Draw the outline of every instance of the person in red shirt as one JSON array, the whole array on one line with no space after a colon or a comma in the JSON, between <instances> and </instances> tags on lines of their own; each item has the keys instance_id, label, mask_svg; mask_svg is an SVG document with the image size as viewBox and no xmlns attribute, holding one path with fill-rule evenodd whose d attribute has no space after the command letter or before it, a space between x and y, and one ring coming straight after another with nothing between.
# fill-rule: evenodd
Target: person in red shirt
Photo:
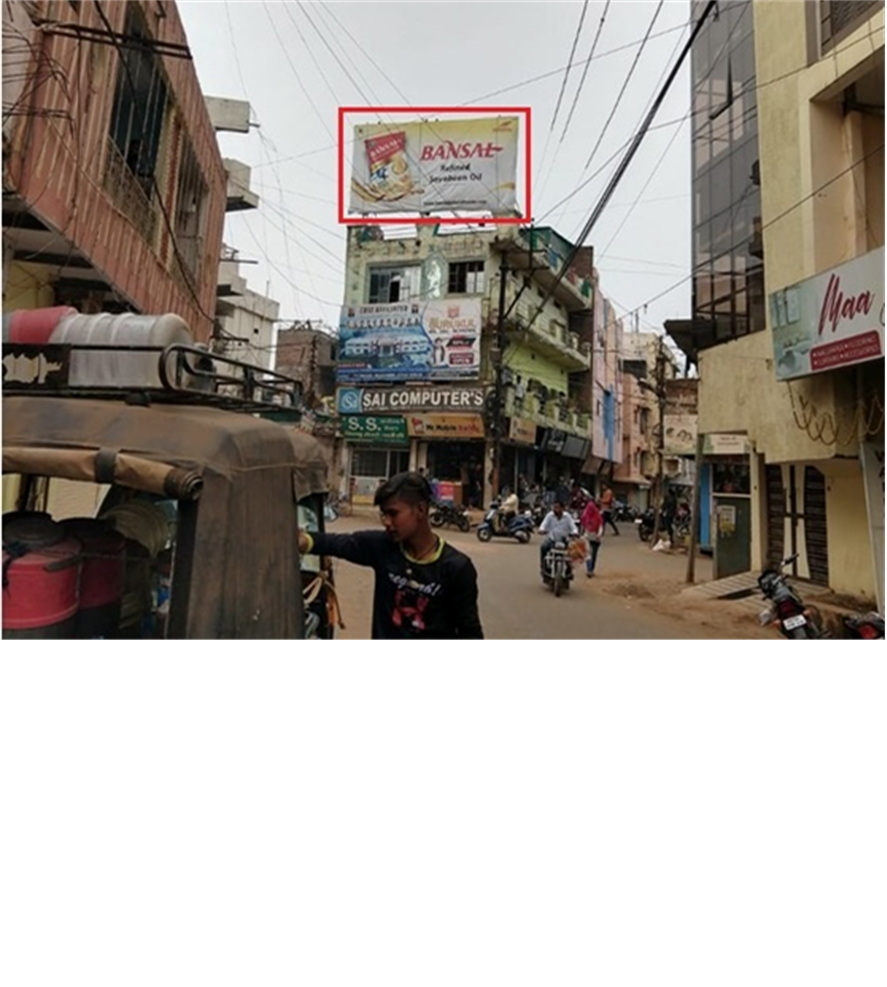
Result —
<instances>
[{"instance_id":1,"label":"person in red shirt","mask_svg":"<svg viewBox=\"0 0 887 987\"><path fill-rule=\"evenodd\" d=\"M600 500L600 509L602 513L604 525L609 525L612 529L615 535L619 535L620 533L612 516L615 498L613 491L609 486L603 485Z\"/></svg>"},{"instance_id":2,"label":"person in red shirt","mask_svg":"<svg viewBox=\"0 0 887 987\"><path fill-rule=\"evenodd\" d=\"M580 518L580 524L588 544L588 554L586 558L586 578L591 578L594 574L597 557L604 531L604 517L594 499L589 499Z\"/></svg>"}]
</instances>

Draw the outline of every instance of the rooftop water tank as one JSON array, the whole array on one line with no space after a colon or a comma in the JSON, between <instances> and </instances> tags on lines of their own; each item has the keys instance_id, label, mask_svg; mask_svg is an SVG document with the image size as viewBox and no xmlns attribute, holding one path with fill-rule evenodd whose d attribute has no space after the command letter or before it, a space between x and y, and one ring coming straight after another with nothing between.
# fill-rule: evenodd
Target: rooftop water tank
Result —
<instances>
[{"instance_id":1,"label":"rooftop water tank","mask_svg":"<svg viewBox=\"0 0 887 987\"><path fill-rule=\"evenodd\" d=\"M113 346L114 350L98 350L93 353L77 348L70 354L69 385L73 387L158 388L162 386L158 373L159 351L172 344L194 345L194 340L186 322L175 314L151 315L101 313L92 315L76 314L62 318L49 339L50 343L75 345L80 347ZM154 347L154 351L126 352L127 348L139 346Z\"/></svg>"}]
</instances>

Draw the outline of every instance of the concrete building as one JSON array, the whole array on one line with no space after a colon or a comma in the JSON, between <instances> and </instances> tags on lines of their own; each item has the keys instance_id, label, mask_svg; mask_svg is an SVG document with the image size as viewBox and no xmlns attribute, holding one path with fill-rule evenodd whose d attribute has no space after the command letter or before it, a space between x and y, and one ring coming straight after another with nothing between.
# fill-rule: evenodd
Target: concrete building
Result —
<instances>
[{"instance_id":1,"label":"concrete building","mask_svg":"<svg viewBox=\"0 0 887 987\"><path fill-rule=\"evenodd\" d=\"M552 230L496 230L476 228L452 233L430 226L383 233L379 227L363 226L349 230L345 301L339 335L337 404L348 449L348 472L355 498L370 498L380 478L407 467L423 468L467 501L486 505L502 486L514 486L521 475L542 482L579 474L591 448L591 302L590 251L581 254L576 266L542 305L570 246Z\"/></svg>"},{"instance_id":2,"label":"concrete building","mask_svg":"<svg viewBox=\"0 0 887 987\"><path fill-rule=\"evenodd\" d=\"M677 380L678 361L660 333L637 331L622 335L621 358L624 400L622 414L624 442L623 460L613 472L613 487L618 496L627 502L643 508L657 501L659 492L657 485L661 469L664 484L686 484L686 474L681 458L665 447L664 430L668 385Z\"/></svg>"},{"instance_id":3,"label":"concrete building","mask_svg":"<svg viewBox=\"0 0 887 987\"><path fill-rule=\"evenodd\" d=\"M4 311L67 304L85 313L110 312L176 313L186 320L197 340L208 340L212 329L225 204L226 173L193 64L187 56L187 40L175 3L80 4L41 1L3 4L3 295Z\"/></svg>"},{"instance_id":4,"label":"concrete building","mask_svg":"<svg viewBox=\"0 0 887 987\"><path fill-rule=\"evenodd\" d=\"M694 61L694 309L692 322L669 329L699 366L699 428L719 444L729 437L730 456L710 459L716 570L723 574L762 567L767 561L798 553L796 573L847 595L883 604L884 294L884 6L879 2L722 3L720 19L708 23ZM717 565L719 546L727 565Z\"/></svg>"},{"instance_id":5,"label":"concrete building","mask_svg":"<svg viewBox=\"0 0 887 987\"><path fill-rule=\"evenodd\" d=\"M302 384L306 408L333 407L335 394L335 370L337 350L337 338L329 327L308 322L294 324L287 328L280 328L277 333L275 370L299 380Z\"/></svg>"}]
</instances>

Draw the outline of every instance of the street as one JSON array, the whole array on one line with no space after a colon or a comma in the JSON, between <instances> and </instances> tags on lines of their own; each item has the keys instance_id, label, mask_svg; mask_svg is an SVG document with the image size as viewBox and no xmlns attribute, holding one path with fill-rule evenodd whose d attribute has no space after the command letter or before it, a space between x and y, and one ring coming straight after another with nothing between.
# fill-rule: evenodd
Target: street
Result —
<instances>
[{"instance_id":1,"label":"street","mask_svg":"<svg viewBox=\"0 0 887 987\"><path fill-rule=\"evenodd\" d=\"M686 555L655 552L639 540L633 524L621 524L619 537L607 535L599 553L595 577L588 579L579 568L569 590L558 599L542 584L538 573L541 536L535 534L527 546L503 537L481 544L473 530L465 534L453 528L440 529L440 534L452 545L468 554L478 570L480 615L486 639L507 640L636 640L773 639L772 634L760 628L747 610L739 612L726 603L677 601L676 595L685 583ZM336 631L337 640L368 640L370 633L370 616L374 577L372 571L341 560L334 560L334 572L346 629ZM343 517L327 527L332 534L377 526L376 514L368 510L355 517ZM711 560L701 556L696 563L696 582L711 579Z\"/></svg>"}]
</instances>

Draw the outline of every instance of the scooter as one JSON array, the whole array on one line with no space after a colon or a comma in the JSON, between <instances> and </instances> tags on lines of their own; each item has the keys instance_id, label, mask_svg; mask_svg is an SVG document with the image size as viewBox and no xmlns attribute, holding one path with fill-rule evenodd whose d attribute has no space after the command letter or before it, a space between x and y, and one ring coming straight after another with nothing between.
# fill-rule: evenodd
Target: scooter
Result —
<instances>
[{"instance_id":1,"label":"scooter","mask_svg":"<svg viewBox=\"0 0 887 987\"><path fill-rule=\"evenodd\" d=\"M483 542L488 542L494 537L504 537L515 538L520 544L526 544L529 540L534 529L532 518L528 513L518 513L506 522L501 518L497 519L499 508L499 501L494 501L490 506L483 520L477 529L477 538Z\"/></svg>"},{"instance_id":2,"label":"scooter","mask_svg":"<svg viewBox=\"0 0 887 987\"><path fill-rule=\"evenodd\" d=\"M555 597L559 597L568 587L573 578L573 568L566 540L560 539L555 541L547 553L543 564L542 579L544 584L553 590Z\"/></svg>"},{"instance_id":3,"label":"scooter","mask_svg":"<svg viewBox=\"0 0 887 987\"><path fill-rule=\"evenodd\" d=\"M761 626L776 625L783 636L789 639L821 639L826 636L821 615L816 607L805 604L797 592L789 585L788 580L782 570L798 558L797 552L777 565L768 566L758 577L758 585L765 599L769 601L768 607L757 615Z\"/></svg>"},{"instance_id":4,"label":"scooter","mask_svg":"<svg viewBox=\"0 0 887 987\"><path fill-rule=\"evenodd\" d=\"M433 505L429 518L430 523L432 527L441 527L445 525L454 525L463 532L469 532L471 524L469 513L465 507L446 502L441 502Z\"/></svg>"}]
</instances>

